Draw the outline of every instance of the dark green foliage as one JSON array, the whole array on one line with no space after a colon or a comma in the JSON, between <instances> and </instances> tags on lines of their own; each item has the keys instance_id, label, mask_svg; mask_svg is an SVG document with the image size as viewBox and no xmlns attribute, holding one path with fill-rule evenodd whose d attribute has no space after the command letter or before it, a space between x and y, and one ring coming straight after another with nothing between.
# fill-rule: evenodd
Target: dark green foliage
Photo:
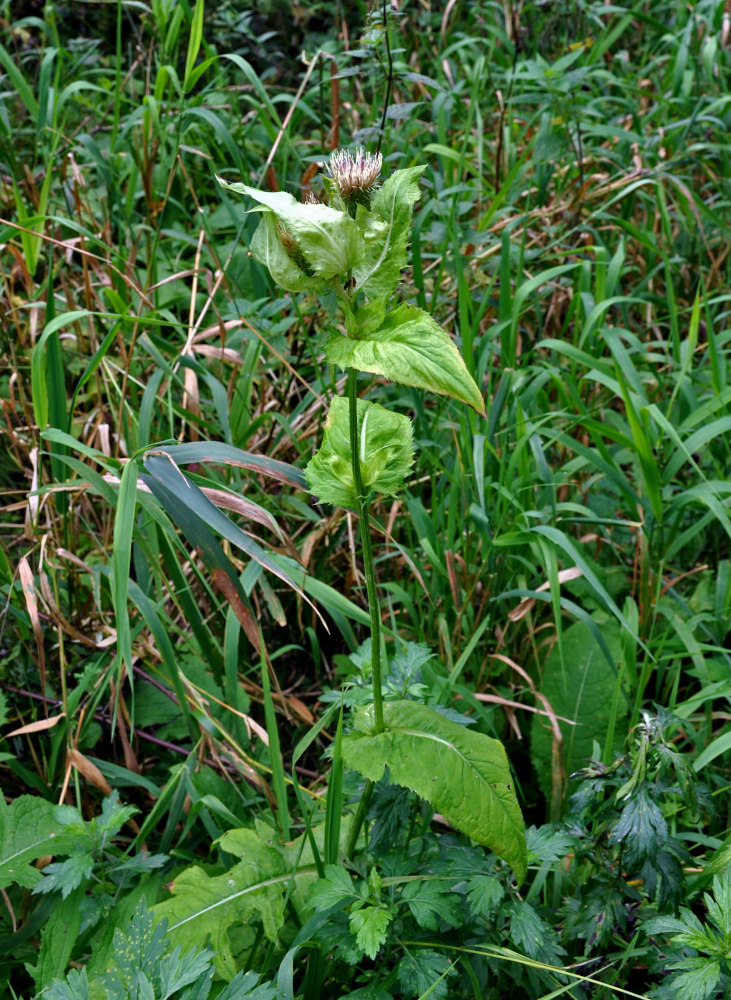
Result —
<instances>
[{"instance_id":1,"label":"dark green foliage","mask_svg":"<svg viewBox=\"0 0 731 1000\"><path fill-rule=\"evenodd\" d=\"M664 970L672 970L665 976L661 986L651 991L650 996L662 1000L674 997L678 1000L706 1000L726 996L731 985L731 869L726 868L722 875L714 877L711 892L703 895L706 917L702 922L689 908L681 907L678 918L658 917L648 921L643 928L658 950L657 965Z\"/></svg>"},{"instance_id":2,"label":"dark green foliage","mask_svg":"<svg viewBox=\"0 0 731 1000\"><path fill-rule=\"evenodd\" d=\"M179 947L172 949L166 937L166 920L155 923L143 900L138 906L128 928L115 930L113 957L108 970L98 979L89 980L85 969L70 972L65 980L52 983L42 993L44 1000L94 1000L102 997L106 1000L140 1000L143 996L149 1000L206 1000L211 995L213 971L210 951L188 950L184 955ZM258 983L259 976L241 972L234 977L223 990L214 994L221 1000L275 1000L278 992L273 986Z\"/></svg>"}]
</instances>

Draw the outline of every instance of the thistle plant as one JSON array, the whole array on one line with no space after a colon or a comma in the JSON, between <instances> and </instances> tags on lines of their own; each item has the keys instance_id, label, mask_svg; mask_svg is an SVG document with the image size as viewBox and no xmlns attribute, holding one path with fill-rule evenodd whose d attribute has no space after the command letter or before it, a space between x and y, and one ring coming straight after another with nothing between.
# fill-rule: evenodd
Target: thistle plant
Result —
<instances>
[{"instance_id":1,"label":"thistle plant","mask_svg":"<svg viewBox=\"0 0 731 1000\"><path fill-rule=\"evenodd\" d=\"M287 291L334 292L342 312L344 333L331 333L324 345L326 360L347 372L347 394L331 401L321 445L305 469L307 484L318 500L357 512L371 626L372 704L356 712L342 741L342 761L368 779L351 832L349 851L352 855L373 785L388 767L391 781L414 790L464 833L490 848L510 864L520 882L526 873L526 852L523 823L502 743L446 719L436 709L408 700L384 700L381 669L381 623L370 527L370 506L373 495L395 496L403 487L414 460L411 419L357 395L359 371L454 398L485 414L483 397L449 334L425 311L393 298L408 260L409 231L424 165L397 170L379 186L382 156L340 150L332 154L323 184L329 204L312 200L300 204L290 193L265 191L219 179L221 186L252 198L262 218L250 244L250 256L267 267L274 281Z\"/></svg>"}]
</instances>

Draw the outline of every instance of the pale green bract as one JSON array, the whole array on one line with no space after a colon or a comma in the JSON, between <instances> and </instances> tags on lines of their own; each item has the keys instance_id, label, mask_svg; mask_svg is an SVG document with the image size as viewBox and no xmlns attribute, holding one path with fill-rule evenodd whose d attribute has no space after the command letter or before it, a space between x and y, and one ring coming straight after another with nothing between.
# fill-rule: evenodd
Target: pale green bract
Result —
<instances>
[{"instance_id":1,"label":"pale green bract","mask_svg":"<svg viewBox=\"0 0 731 1000\"><path fill-rule=\"evenodd\" d=\"M502 743L451 721L430 707L413 701L392 701L383 704L384 732L376 733L372 707L359 710L355 717L353 731L342 738L343 763L372 781L380 780L388 766L391 782L408 788L426 800L459 830L493 851L511 866L519 883L524 880L527 868L527 851L523 819L512 784L510 769Z\"/></svg>"},{"instance_id":2,"label":"pale green bract","mask_svg":"<svg viewBox=\"0 0 731 1000\"><path fill-rule=\"evenodd\" d=\"M275 284L288 291L293 292L313 290L321 286L324 282L322 278L309 276L289 257L281 243L277 230L276 217L271 213L266 212L263 216L255 232L250 245L250 251L255 260L267 267Z\"/></svg>"},{"instance_id":3,"label":"pale green bract","mask_svg":"<svg viewBox=\"0 0 731 1000\"><path fill-rule=\"evenodd\" d=\"M265 216L254 234L250 248L253 257L268 268L274 281L288 291L315 291L335 278L354 281L354 288L372 298L390 295L399 283L402 269L407 266L407 241L414 205L420 194L418 180L426 167L418 166L395 171L373 196L370 210L359 205L354 219L348 212L334 182L326 177L325 183L332 204L300 203L289 193L262 191L240 182L230 183L219 177L218 182L225 189L248 196L258 203ZM277 224L283 226L292 243L288 253Z\"/></svg>"},{"instance_id":4,"label":"pale green bract","mask_svg":"<svg viewBox=\"0 0 731 1000\"><path fill-rule=\"evenodd\" d=\"M314 288L335 277L348 275L365 257L366 247L360 227L346 212L342 212L320 203L300 203L287 192L266 192L241 183L230 184L218 177L220 185L237 193L246 194L258 203L266 213L270 213L279 220L298 247L304 261L314 275L305 287ZM272 230L270 226L263 235L253 241L251 247L252 256L268 267L273 258L270 246ZM303 276L307 277L306 271L290 261ZM279 282L279 277L272 271L272 276ZM276 222L273 235L276 239Z\"/></svg>"},{"instance_id":5,"label":"pale green bract","mask_svg":"<svg viewBox=\"0 0 731 1000\"><path fill-rule=\"evenodd\" d=\"M418 179L427 167L418 166L395 171L374 195L369 212L359 211L357 220L362 220L366 245L365 259L354 268L355 287L370 297L390 295L400 282L401 271L408 263L407 244L413 208L420 195Z\"/></svg>"},{"instance_id":6,"label":"pale green bract","mask_svg":"<svg viewBox=\"0 0 731 1000\"><path fill-rule=\"evenodd\" d=\"M363 486L366 495L375 490L387 496L396 496L413 464L412 423L406 416L392 412L377 404L358 399L357 404L360 469ZM323 502L354 509L359 507L353 476L349 432L350 409L347 398L335 397L331 403L325 426L322 445L305 469L305 475L311 491Z\"/></svg>"},{"instance_id":7,"label":"pale green bract","mask_svg":"<svg viewBox=\"0 0 731 1000\"><path fill-rule=\"evenodd\" d=\"M384 376L395 382L426 389L461 400L474 408L479 414L484 415L485 407L481 393L469 373L458 349L447 333L434 320L429 314L409 304L403 304L383 317L381 325L373 329L374 312L367 313L368 326L359 328L356 339L351 339L335 334L326 343L326 359L344 369L350 367Z\"/></svg>"}]
</instances>

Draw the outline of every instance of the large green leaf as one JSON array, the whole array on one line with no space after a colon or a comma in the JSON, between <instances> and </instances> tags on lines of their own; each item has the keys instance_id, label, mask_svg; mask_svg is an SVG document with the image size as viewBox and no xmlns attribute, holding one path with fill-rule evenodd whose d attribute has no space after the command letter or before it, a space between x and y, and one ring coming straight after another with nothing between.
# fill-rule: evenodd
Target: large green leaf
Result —
<instances>
[{"instance_id":1,"label":"large green leaf","mask_svg":"<svg viewBox=\"0 0 731 1000\"><path fill-rule=\"evenodd\" d=\"M41 872L31 863L45 855L66 854L73 847L74 838L67 833L58 819L55 806L36 796L25 795L15 799L9 807L0 793L0 890L16 883L25 888L33 888L42 878Z\"/></svg>"},{"instance_id":2,"label":"large green leaf","mask_svg":"<svg viewBox=\"0 0 731 1000\"><path fill-rule=\"evenodd\" d=\"M371 298L390 294L400 282L402 269L407 266L407 243L413 207L420 194L418 180L426 166L415 166L394 172L373 197L370 212L362 211L358 212L358 222L362 225L365 242L365 259L355 267L353 275L357 290L363 291Z\"/></svg>"},{"instance_id":3,"label":"large green leaf","mask_svg":"<svg viewBox=\"0 0 731 1000\"><path fill-rule=\"evenodd\" d=\"M402 486L413 462L412 425L407 417L365 400L357 399L357 407L360 467L363 487L367 496L372 490L393 497ZM320 501L354 509L359 507L352 473L349 420L350 408L347 398L333 397L325 425L322 445L305 469L305 475L310 488Z\"/></svg>"},{"instance_id":4,"label":"large green leaf","mask_svg":"<svg viewBox=\"0 0 731 1000\"><path fill-rule=\"evenodd\" d=\"M218 976L231 980L238 970L228 929L260 921L266 937L274 943L284 920L284 895L291 877L279 852L265 844L254 830L236 830L236 839L223 837L220 845L230 853L237 852L242 859L223 874L211 876L198 866L185 869L173 882L171 898L153 907L152 911L156 919L168 918L167 935L173 945L180 945L183 951L209 946L216 952L215 963ZM249 944L253 944L255 936L253 932Z\"/></svg>"},{"instance_id":5,"label":"large green leaf","mask_svg":"<svg viewBox=\"0 0 731 1000\"><path fill-rule=\"evenodd\" d=\"M273 830L258 821L255 829L239 828L228 831L216 842L223 852L241 860L223 874L211 876L198 866L184 870L173 882L171 898L153 907L155 919L168 918L167 936L173 945L180 944L183 949L209 946L216 951L215 963L218 975L230 981L239 963L232 951L238 946L240 960L245 960L246 948L253 945L256 938L254 925L260 922L265 936L275 943L285 920L285 896L303 924L309 913L306 901L311 884L318 878L310 840L305 833L288 844L277 841ZM321 854L324 846L324 823L312 829L313 838ZM350 822L343 822L338 853L344 853L350 832Z\"/></svg>"},{"instance_id":6,"label":"large green leaf","mask_svg":"<svg viewBox=\"0 0 731 1000\"><path fill-rule=\"evenodd\" d=\"M543 668L540 690L558 717L562 736L562 754L564 770L567 775L584 766L592 758L594 740L604 746L617 694L615 728L617 742L620 746L626 733L627 703L622 691L616 689L619 682L617 669L609 663L591 628L582 621L565 628L561 638L561 648L557 644L549 655ZM531 757L543 792L550 801L553 793L553 738L550 725L544 716L535 716L531 727ZM599 625L602 637L616 664L622 661L622 646L618 622L610 619Z\"/></svg>"},{"instance_id":7,"label":"large green leaf","mask_svg":"<svg viewBox=\"0 0 731 1000\"><path fill-rule=\"evenodd\" d=\"M338 334L331 336L326 345L326 359L344 369L352 368L381 375L395 382L425 389L463 401L484 416L485 408L482 396L453 341L429 314L409 304L403 304L385 316L379 329L362 331L359 339L350 339Z\"/></svg>"},{"instance_id":8,"label":"large green leaf","mask_svg":"<svg viewBox=\"0 0 731 1000\"><path fill-rule=\"evenodd\" d=\"M376 734L372 707L360 710L354 719L354 730L343 738L342 752L345 764L373 781L378 781L388 766L391 782L409 788L428 801L459 830L496 853L511 866L519 882L526 878L527 854L523 819L514 789L506 752L500 742L450 721L430 707L411 701L395 701L383 704L385 731Z\"/></svg>"},{"instance_id":9,"label":"large green leaf","mask_svg":"<svg viewBox=\"0 0 731 1000\"><path fill-rule=\"evenodd\" d=\"M346 278L365 257L366 245L360 227L346 212L342 212L320 203L300 203L287 192L266 192L241 183L228 184L219 177L219 182L224 188L247 195L263 207L264 211L273 214L284 228L287 242L293 244L289 249L289 256L303 273L310 272L310 276L316 276L319 281L310 282L310 288L334 277ZM267 229L265 234L251 245L252 255L268 266L268 260L258 256L264 249L266 240L267 253L273 252L268 246L273 234L277 239L276 222L273 230ZM280 231L279 240L287 254Z\"/></svg>"}]
</instances>

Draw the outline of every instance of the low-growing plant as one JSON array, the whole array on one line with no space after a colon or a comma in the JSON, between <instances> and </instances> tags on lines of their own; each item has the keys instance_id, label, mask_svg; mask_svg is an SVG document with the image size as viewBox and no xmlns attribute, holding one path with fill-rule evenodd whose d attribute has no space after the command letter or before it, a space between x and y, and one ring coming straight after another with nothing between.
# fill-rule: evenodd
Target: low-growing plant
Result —
<instances>
[{"instance_id":1,"label":"low-growing plant","mask_svg":"<svg viewBox=\"0 0 731 1000\"><path fill-rule=\"evenodd\" d=\"M663 984L647 994L655 1000L711 1000L727 996L731 987L731 867L726 867L721 874L713 877L712 891L703 895L705 914L703 920L689 907L681 907L678 917L660 916L647 921L642 928L656 949L652 970L665 974Z\"/></svg>"},{"instance_id":2,"label":"low-growing plant","mask_svg":"<svg viewBox=\"0 0 731 1000\"><path fill-rule=\"evenodd\" d=\"M139 903L126 930L115 929L107 968L95 976L88 976L86 968L71 971L63 980L56 981L45 988L40 995L46 1000L142 1000L207 1000L211 992L214 970L211 950L172 948L166 936L166 920L155 921L143 897ZM217 1000L277 1000L277 988L271 984L262 984L255 973L241 971L222 990L214 992Z\"/></svg>"}]
</instances>

